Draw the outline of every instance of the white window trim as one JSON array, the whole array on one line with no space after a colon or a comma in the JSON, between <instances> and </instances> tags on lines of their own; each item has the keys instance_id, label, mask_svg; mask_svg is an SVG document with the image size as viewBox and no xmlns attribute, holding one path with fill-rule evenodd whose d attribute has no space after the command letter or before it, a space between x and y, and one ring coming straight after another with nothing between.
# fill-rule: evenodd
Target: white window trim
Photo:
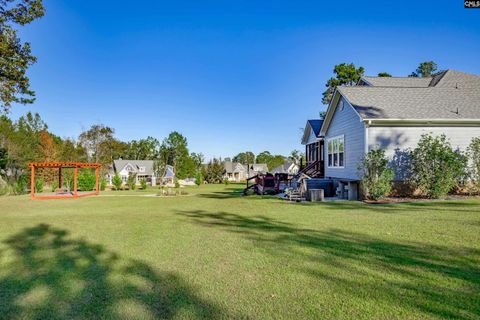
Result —
<instances>
[{"instance_id":1,"label":"white window trim","mask_svg":"<svg viewBox=\"0 0 480 320\"><path fill-rule=\"evenodd\" d=\"M343 169L345 168L346 160L346 146L344 134L340 135L338 135L327 139L326 148L325 148L327 155L326 160L327 164L327 168L332 169ZM340 138L343 138L344 145L343 158L343 166L330 166L328 162L329 159L328 158L329 155L328 150L328 145L330 141L331 140L335 140ZM333 154L332 156L332 164L333 162Z\"/></svg>"}]
</instances>

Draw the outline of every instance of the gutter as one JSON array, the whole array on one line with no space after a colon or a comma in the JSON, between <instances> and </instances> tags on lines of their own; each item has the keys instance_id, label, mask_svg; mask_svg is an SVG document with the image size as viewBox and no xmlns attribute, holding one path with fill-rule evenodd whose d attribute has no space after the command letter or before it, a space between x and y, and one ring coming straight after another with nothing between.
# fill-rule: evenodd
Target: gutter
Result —
<instances>
[{"instance_id":1,"label":"gutter","mask_svg":"<svg viewBox=\"0 0 480 320\"><path fill-rule=\"evenodd\" d=\"M425 119L363 119L364 123L369 126L395 125L398 126L444 126L448 125L455 126L480 126L480 119Z\"/></svg>"}]
</instances>

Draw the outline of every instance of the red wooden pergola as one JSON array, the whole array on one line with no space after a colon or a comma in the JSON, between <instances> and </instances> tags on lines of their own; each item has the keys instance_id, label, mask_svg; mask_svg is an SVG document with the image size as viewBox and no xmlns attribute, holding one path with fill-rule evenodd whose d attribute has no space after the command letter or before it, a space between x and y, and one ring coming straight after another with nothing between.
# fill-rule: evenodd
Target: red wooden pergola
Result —
<instances>
[{"instance_id":1,"label":"red wooden pergola","mask_svg":"<svg viewBox=\"0 0 480 320\"><path fill-rule=\"evenodd\" d=\"M31 169L31 199L49 199L72 198L76 198L94 195L99 195L99 171L102 164L94 163L68 162L38 162L34 163L30 163L29 166ZM74 188L73 192L62 192L52 195L39 196L35 194L35 170L38 168L49 168L58 169L58 183L60 190L62 186L62 168L74 168ZM93 192L79 193L77 189L78 169L82 168L94 168L96 177L95 191Z\"/></svg>"}]
</instances>

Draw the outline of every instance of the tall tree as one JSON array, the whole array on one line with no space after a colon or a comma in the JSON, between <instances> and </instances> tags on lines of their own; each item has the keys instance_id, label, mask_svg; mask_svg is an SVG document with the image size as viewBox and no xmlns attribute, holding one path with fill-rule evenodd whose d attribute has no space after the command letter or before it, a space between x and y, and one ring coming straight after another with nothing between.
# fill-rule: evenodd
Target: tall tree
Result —
<instances>
[{"instance_id":1,"label":"tall tree","mask_svg":"<svg viewBox=\"0 0 480 320\"><path fill-rule=\"evenodd\" d=\"M285 157L281 155L273 155L268 151L263 151L257 155L256 162L259 163L263 163L267 164L267 167L271 170L284 163L285 161Z\"/></svg>"},{"instance_id":2,"label":"tall tree","mask_svg":"<svg viewBox=\"0 0 480 320\"><path fill-rule=\"evenodd\" d=\"M433 61L428 61L420 63L415 72L413 72L408 76L413 77L430 77L434 76L437 70L437 64Z\"/></svg>"},{"instance_id":3,"label":"tall tree","mask_svg":"<svg viewBox=\"0 0 480 320\"><path fill-rule=\"evenodd\" d=\"M149 136L145 139L141 139L137 141L135 140L131 141L128 145L128 150L126 158L134 160L154 160L158 157L160 145L160 142L155 138Z\"/></svg>"},{"instance_id":4,"label":"tall tree","mask_svg":"<svg viewBox=\"0 0 480 320\"><path fill-rule=\"evenodd\" d=\"M225 171L224 167L221 160L214 158L208 164L205 169L204 177L207 182L210 183L221 183L223 180L224 171Z\"/></svg>"},{"instance_id":5,"label":"tall tree","mask_svg":"<svg viewBox=\"0 0 480 320\"><path fill-rule=\"evenodd\" d=\"M107 145L114 139L113 135L115 130L105 125L100 124L96 124L92 125L90 129L86 131L81 133L79 137L79 143L86 149L88 156L91 161L97 162L101 162L104 166L110 164L111 156L111 150Z\"/></svg>"},{"instance_id":6,"label":"tall tree","mask_svg":"<svg viewBox=\"0 0 480 320\"><path fill-rule=\"evenodd\" d=\"M187 139L183 135L176 131L170 133L168 137L164 139L160 148L160 160L165 162L165 164L171 165L174 167L175 173L179 178L184 178L191 173L191 168L195 166L192 160L189 155Z\"/></svg>"},{"instance_id":7,"label":"tall tree","mask_svg":"<svg viewBox=\"0 0 480 320\"><path fill-rule=\"evenodd\" d=\"M272 154L268 151L264 151L260 153L259 153L256 158L256 162L259 163L267 163L273 158Z\"/></svg>"},{"instance_id":8,"label":"tall tree","mask_svg":"<svg viewBox=\"0 0 480 320\"><path fill-rule=\"evenodd\" d=\"M0 112L7 112L10 108L12 103L20 103L22 104L33 103L35 95L34 91L30 89L30 81L26 74L29 67L36 62L36 57L32 55L29 42L22 43L18 36L16 27L25 25L43 16L45 11L41 0L0 0Z\"/></svg>"},{"instance_id":9,"label":"tall tree","mask_svg":"<svg viewBox=\"0 0 480 320\"><path fill-rule=\"evenodd\" d=\"M335 66L333 71L335 76L329 79L326 84L327 89L323 93L322 104L329 104L331 100L337 86L351 86L356 84L360 78L364 75L364 71L365 71L363 67L356 68L353 63L342 63Z\"/></svg>"},{"instance_id":10,"label":"tall tree","mask_svg":"<svg viewBox=\"0 0 480 320\"><path fill-rule=\"evenodd\" d=\"M254 163L255 161L255 155L254 153L250 151L245 151L247 152L242 152L236 155L233 159L234 162L238 162L245 165Z\"/></svg>"},{"instance_id":11,"label":"tall tree","mask_svg":"<svg viewBox=\"0 0 480 320\"><path fill-rule=\"evenodd\" d=\"M48 125L43 121L38 113L33 114L29 111L25 116L21 116L15 124L16 130L12 138L14 145L10 150L12 150L15 157L15 162L21 166L19 167L25 167L29 162L42 160L42 156L40 150L40 133L48 130Z\"/></svg>"},{"instance_id":12,"label":"tall tree","mask_svg":"<svg viewBox=\"0 0 480 320\"><path fill-rule=\"evenodd\" d=\"M59 156L59 160L62 161L71 162L69 161L78 162L83 162L87 161L88 158L87 153L83 146L71 139L65 139L62 144L62 145Z\"/></svg>"},{"instance_id":13,"label":"tall tree","mask_svg":"<svg viewBox=\"0 0 480 320\"><path fill-rule=\"evenodd\" d=\"M200 171L205 160L205 158L203 154L202 153L198 153L192 152L190 155L195 165L195 168L198 173Z\"/></svg>"},{"instance_id":14,"label":"tall tree","mask_svg":"<svg viewBox=\"0 0 480 320\"><path fill-rule=\"evenodd\" d=\"M291 161L297 165L300 166L302 160L305 161L305 155L301 152L298 150L293 150L290 154L288 158Z\"/></svg>"}]
</instances>

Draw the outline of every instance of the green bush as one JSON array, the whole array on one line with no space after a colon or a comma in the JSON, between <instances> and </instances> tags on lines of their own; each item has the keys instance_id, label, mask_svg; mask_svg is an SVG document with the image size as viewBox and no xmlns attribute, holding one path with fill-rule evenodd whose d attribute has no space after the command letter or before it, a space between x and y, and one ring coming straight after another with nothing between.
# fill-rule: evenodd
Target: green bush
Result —
<instances>
[{"instance_id":1,"label":"green bush","mask_svg":"<svg viewBox=\"0 0 480 320\"><path fill-rule=\"evenodd\" d=\"M78 176L77 185L77 189L80 191L90 191L94 189L95 189L96 182L96 178L95 174L92 173L87 171L82 171Z\"/></svg>"},{"instance_id":2,"label":"green bush","mask_svg":"<svg viewBox=\"0 0 480 320\"><path fill-rule=\"evenodd\" d=\"M16 182L11 183L9 187L10 189L10 193L15 195L19 195L24 194L29 190L30 186L30 176L25 175L21 175Z\"/></svg>"},{"instance_id":3,"label":"green bush","mask_svg":"<svg viewBox=\"0 0 480 320\"><path fill-rule=\"evenodd\" d=\"M140 188L141 190L145 190L147 187L147 183L145 179L146 178L141 178L140 181Z\"/></svg>"},{"instance_id":4,"label":"green bush","mask_svg":"<svg viewBox=\"0 0 480 320\"><path fill-rule=\"evenodd\" d=\"M106 189L107 183L106 179L104 178L103 177L100 181L100 187L99 185L100 191L104 191Z\"/></svg>"},{"instance_id":5,"label":"green bush","mask_svg":"<svg viewBox=\"0 0 480 320\"><path fill-rule=\"evenodd\" d=\"M5 195L7 194L9 190L7 182L4 181L0 175L0 196Z\"/></svg>"},{"instance_id":6,"label":"green bush","mask_svg":"<svg viewBox=\"0 0 480 320\"><path fill-rule=\"evenodd\" d=\"M452 149L451 145L444 134L434 137L429 134L423 134L417 146L411 154L411 167L412 176L410 182L427 196L433 198L437 198L445 196L465 178L467 165L467 157L460 152Z\"/></svg>"},{"instance_id":7,"label":"green bush","mask_svg":"<svg viewBox=\"0 0 480 320\"><path fill-rule=\"evenodd\" d=\"M123 182L121 178L118 174L115 174L113 178L112 179L112 184L115 190L121 190Z\"/></svg>"},{"instance_id":8,"label":"green bush","mask_svg":"<svg viewBox=\"0 0 480 320\"><path fill-rule=\"evenodd\" d=\"M9 191L8 185L6 184L1 184L0 187L0 196L6 195Z\"/></svg>"},{"instance_id":9,"label":"green bush","mask_svg":"<svg viewBox=\"0 0 480 320\"><path fill-rule=\"evenodd\" d=\"M129 173L129 175L127 179L127 183L126 184L130 190L135 190L136 186L136 174Z\"/></svg>"},{"instance_id":10,"label":"green bush","mask_svg":"<svg viewBox=\"0 0 480 320\"><path fill-rule=\"evenodd\" d=\"M386 158L384 150L372 150L367 153L362 162L358 167L360 176L362 177L361 183L366 199L377 200L383 198L391 192L394 173L392 169L388 167L388 159Z\"/></svg>"},{"instance_id":11,"label":"green bush","mask_svg":"<svg viewBox=\"0 0 480 320\"><path fill-rule=\"evenodd\" d=\"M230 181L229 182L228 178L224 178L223 182L224 182L225 185L229 185Z\"/></svg>"},{"instance_id":12,"label":"green bush","mask_svg":"<svg viewBox=\"0 0 480 320\"><path fill-rule=\"evenodd\" d=\"M56 192L58 189L58 183L59 182L55 181L53 182L52 182L50 186L51 190L51 192Z\"/></svg>"},{"instance_id":13,"label":"green bush","mask_svg":"<svg viewBox=\"0 0 480 320\"><path fill-rule=\"evenodd\" d=\"M195 183L198 187L199 186L203 183L204 179L202 174L200 170L199 172L197 172L195 179Z\"/></svg>"},{"instance_id":14,"label":"green bush","mask_svg":"<svg viewBox=\"0 0 480 320\"><path fill-rule=\"evenodd\" d=\"M43 179L39 178L35 179L35 192L38 193L42 193L43 191L44 186L44 182Z\"/></svg>"},{"instance_id":15,"label":"green bush","mask_svg":"<svg viewBox=\"0 0 480 320\"><path fill-rule=\"evenodd\" d=\"M472 181L475 185L477 189L480 189L480 137L476 137L478 138L473 138L469 146L468 151L469 160L471 165L470 174Z\"/></svg>"}]
</instances>

